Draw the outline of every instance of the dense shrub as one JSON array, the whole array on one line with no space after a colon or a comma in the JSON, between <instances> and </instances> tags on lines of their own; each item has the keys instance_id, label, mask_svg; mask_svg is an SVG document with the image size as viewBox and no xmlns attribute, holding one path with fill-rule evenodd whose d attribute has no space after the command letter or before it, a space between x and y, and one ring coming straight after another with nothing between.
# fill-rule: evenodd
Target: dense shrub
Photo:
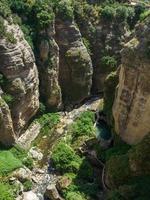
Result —
<instances>
[{"instance_id":1,"label":"dense shrub","mask_svg":"<svg viewBox=\"0 0 150 200\"><path fill-rule=\"evenodd\" d=\"M67 20L72 20L73 18L73 9L71 0L62 0L58 2L56 8L56 12L58 16L62 19Z\"/></svg>"},{"instance_id":2,"label":"dense shrub","mask_svg":"<svg viewBox=\"0 0 150 200\"><path fill-rule=\"evenodd\" d=\"M37 28L42 29L48 27L54 19L54 14L51 6L49 2L50 1L40 1L42 2L36 1L35 5L34 5L33 9L35 13L35 23L37 24Z\"/></svg>"},{"instance_id":3,"label":"dense shrub","mask_svg":"<svg viewBox=\"0 0 150 200\"><path fill-rule=\"evenodd\" d=\"M32 184L33 186L32 181L28 180L23 183L24 190L25 192L31 190L32 188Z\"/></svg>"},{"instance_id":4,"label":"dense shrub","mask_svg":"<svg viewBox=\"0 0 150 200\"><path fill-rule=\"evenodd\" d=\"M15 200L13 192L13 190L12 190L10 185L5 183L0 183L0 200Z\"/></svg>"},{"instance_id":5,"label":"dense shrub","mask_svg":"<svg viewBox=\"0 0 150 200\"><path fill-rule=\"evenodd\" d=\"M41 133L44 134L48 134L51 130L53 128L59 123L60 119L60 115L57 113L48 113L43 115L38 119L37 120L42 126Z\"/></svg>"},{"instance_id":6,"label":"dense shrub","mask_svg":"<svg viewBox=\"0 0 150 200\"><path fill-rule=\"evenodd\" d=\"M79 168L82 161L80 157L77 155L76 155L74 150L69 146L63 142L61 142L55 146L52 154L52 157L51 157L53 161L54 165L56 168L58 170L63 173L68 172L76 172Z\"/></svg>"},{"instance_id":7,"label":"dense shrub","mask_svg":"<svg viewBox=\"0 0 150 200\"><path fill-rule=\"evenodd\" d=\"M12 95L8 94L7 95L6 93L2 95L2 97L7 104L11 107L14 102L14 97Z\"/></svg>"},{"instance_id":8,"label":"dense shrub","mask_svg":"<svg viewBox=\"0 0 150 200\"><path fill-rule=\"evenodd\" d=\"M78 192L68 192L66 196L66 200L85 200L85 199L82 194L81 194Z\"/></svg>"},{"instance_id":9,"label":"dense shrub","mask_svg":"<svg viewBox=\"0 0 150 200\"><path fill-rule=\"evenodd\" d=\"M0 3L0 15L5 18L9 17L11 13L11 12L8 1L6 0L1 0Z\"/></svg>"},{"instance_id":10,"label":"dense shrub","mask_svg":"<svg viewBox=\"0 0 150 200\"><path fill-rule=\"evenodd\" d=\"M126 21L128 16L128 11L127 7L123 6L118 6L116 10L116 17L118 20L119 21Z\"/></svg>"},{"instance_id":11,"label":"dense shrub","mask_svg":"<svg viewBox=\"0 0 150 200\"><path fill-rule=\"evenodd\" d=\"M103 56L101 59L101 63L102 69L101 70L105 72L108 71L114 71L112 70L116 69L117 65L117 60L112 56Z\"/></svg>"},{"instance_id":12,"label":"dense shrub","mask_svg":"<svg viewBox=\"0 0 150 200\"><path fill-rule=\"evenodd\" d=\"M145 20L149 15L150 17L150 10L148 10L146 11L142 13L141 12L140 19L141 21Z\"/></svg>"},{"instance_id":13,"label":"dense shrub","mask_svg":"<svg viewBox=\"0 0 150 200\"><path fill-rule=\"evenodd\" d=\"M115 18L116 12L115 8L114 8L110 6L105 6L101 12L101 14L102 18L109 21L113 20L114 16Z\"/></svg>"},{"instance_id":14,"label":"dense shrub","mask_svg":"<svg viewBox=\"0 0 150 200\"><path fill-rule=\"evenodd\" d=\"M93 124L94 122L94 113L89 111L85 111L87 112L83 112L71 126L69 130L69 132L72 136L72 140L74 141L76 139L81 136L85 136L89 137L93 136L94 130Z\"/></svg>"}]
</instances>

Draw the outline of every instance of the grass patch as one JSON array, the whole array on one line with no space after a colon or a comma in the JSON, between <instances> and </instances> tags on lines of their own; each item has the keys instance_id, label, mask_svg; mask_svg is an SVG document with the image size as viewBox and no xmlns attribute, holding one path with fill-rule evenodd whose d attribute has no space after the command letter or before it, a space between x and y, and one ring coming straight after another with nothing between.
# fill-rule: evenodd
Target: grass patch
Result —
<instances>
[{"instance_id":1,"label":"grass patch","mask_svg":"<svg viewBox=\"0 0 150 200\"><path fill-rule=\"evenodd\" d=\"M1 183L0 181L0 200L15 200L13 191L10 185L6 183Z\"/></svg>"},{"instance_id":2,"label":"grass patch","mask_svg":"<svg viewBox=\"0 0 150 200\"><path fill-rule=\"evenodd\" d=\"M18 168L22 167L22 162L18 159L9 151L1 151L0 154L0 175L2 175L2 176L7 174Z\"/></svg>"}]
</instances>

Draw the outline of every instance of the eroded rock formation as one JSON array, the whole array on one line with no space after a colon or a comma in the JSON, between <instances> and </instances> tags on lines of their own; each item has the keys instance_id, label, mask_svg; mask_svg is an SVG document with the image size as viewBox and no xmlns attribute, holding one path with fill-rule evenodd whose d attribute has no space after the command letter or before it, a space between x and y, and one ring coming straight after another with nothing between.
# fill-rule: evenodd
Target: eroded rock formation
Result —
<instances>
[{"instance_id":1,"label":"eroded rock formation","mask_svg":"<svg viewBox=\"0 0 150 200\"><path fill-rule=\"evenodd\" d=\"M0 39L0 73L5 77L5 81L2 85L2 90L1 95L4 100L6 95L13 99L12 105L8 107L7 103L2 100L1 109L1 115L3 118L1 121L0 133L1 137L0 136L0 141L4 143L11 143L14 139L15 135L19 136L22 130L29 121L35 114L39 106L39 99L38 84L39 82L38 77L38 73L33 53L30 46L24 38L24 36L18 25L14 25L13 23L8 23L8 21L4 21L6 30L10 37L4 37Z\"/></svg>"},{"instance_id":2,"label":"eroded rock formation","mask_svg":"<svg viewBox=\"0 0 150 200\"><path fill-rule=\"evenodd\" d=\"M55 31L54 22L45 30L41 31L40 35L39 33L39 37L40 43L38 40L39 46L39 51L38 66L40 74L40 87L41 95L44 100L45 101L48 108L56 110L60 109L62 105L62 97L61 90L58 79L59 73L59 48L54 38L55 34Z\"/></svg>"},{"instance_id":3,"label":"eroded rock formation","mask_svg":"<svg viewBox=\"0 0 150 200\"><path fill-rule=\"evenodd\" d=\"M145 135L149 133L150 129L150 69L150 19L146 19L148 20L144 23L140 23L136 30L134 38L128 42L122 52L122 63L120 71L119 79L119 84L117 89L116 96L113 108L113 113L115 121L115 129L117 133L121 136L123 140L130 144L138 143Z\"/></svg>"},{"instance_id":4,"label":"eroded rock formation","mask_svg":"<svg viewBox=\"0 0 150 200\"><path fill-rule=\"evenodd\" d=\"M63 100L64 104L76 104L80 102L90 95L90 92L92 84L92 75L93 71L92 66L92 62L87 50L81 38L81 35L79 30L76 26L74 22L70 21L66 21L58 20L56 22L56 41L60 49L60 54L59 77L60 85L62 90Z\"/></svg>"}]
</instances>

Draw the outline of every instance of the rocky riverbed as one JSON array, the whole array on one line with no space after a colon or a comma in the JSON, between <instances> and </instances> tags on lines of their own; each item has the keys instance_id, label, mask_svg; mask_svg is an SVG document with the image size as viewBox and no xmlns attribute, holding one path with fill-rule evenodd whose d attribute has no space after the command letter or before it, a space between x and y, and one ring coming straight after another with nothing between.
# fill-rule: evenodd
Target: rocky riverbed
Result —
<instances>
[{"instance_id":1,"label":"rocky riverbed","mask_svg":"<svg viewBox=\"0 0 150 200\"><path fill-rule=\"evenodd\" d=\"M17 182L20 186L20 188L23 188L21 182L21 180L25 180L32 181L33 185L32 186L32 190L24 193L23 189L20 189L20 193L17 198L17 200L43 200L48 198L53 200L57 200L62 199L59 194L56 188L56 184L59 178L60 177L55 174L55 170L52 167L50 161L50 157L49 159L48 153L52 148L58 141L58 140L64 136L66 132L69 125L83 112L89 110L95 112L103 100L96 97L96 98L91 99L81 106L72 110L73 111L67 112L63 112L59 113L60 115L60 121L56 127L55 126L55 130L51 136L43 136L43 138L41 138L42 142L42 146L39 145L35 146L29 147L33 142L37 136L40 131L41 126L37 122L32 124L28 130L19 138L18 143L20 145L26 149L30 148L28 155L33 158L35 167L31 170L25 167L20 169L15 172L11 178L12 181ZM42 149L45 148L45 150Z\"/></svg>"}]
</instances>

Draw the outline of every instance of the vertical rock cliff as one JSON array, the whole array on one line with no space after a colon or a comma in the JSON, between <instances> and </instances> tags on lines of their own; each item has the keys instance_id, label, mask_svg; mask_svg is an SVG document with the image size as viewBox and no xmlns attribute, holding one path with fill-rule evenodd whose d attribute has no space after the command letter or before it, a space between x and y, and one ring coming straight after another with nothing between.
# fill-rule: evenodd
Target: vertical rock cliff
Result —
<instances>
[{"instance_id":1,"label":"vertical rock cliff","mask_svg":"<svg viewBox=\"0 0 150 200\"><path fill-rule=\"evenodd\" d=\"M56 110L61 108L62 102L62 97L61 90L58 79L59 73L59 48L54 38L55 34L55 29L54 22L48 25L50 26L40 32L39 35L38 47L39 49L38 62L38 66L40 74L40 84L41 98L45 101L48 108Z\"/></svg>"},{"instance_id":2,"label":"vertical rock cliff","mask_svg":"<svg viewBox=\"0 0 150 200\"><path fill-rule=\"evenodd\" d=\"M134 38L130 40L122 51L122 63L120 71L119 80L119 84L117 88L115 101L113 107L113 113L115 121L115 129L118 134L128 143L133 144L139 142L145 135L149 133L150 129L150 69L150 19L149 17L145 23L140 23L136 29Z\"/></svg>"},{"instance_id":3,"label":"vertical rock cliff","mask_svg":"<svg viewBox=\"0 0 150 200\"><path fill-rule=\"evenodd\" d=\"M7 143L12 143L15 137L15 135L19 136L22 130L29 121L35 114L39 106L39 99L38 84L39 84L37 67L36 67L33 53L30 47L24 38L23 34L18 25L13 24L12 20L10 18L10 22L4 20L2 25L4 29L5 33L0 39L0 61L1 85L2 89L1 94L1 102L0 106L1 112L1 122L0 133L1 137L0 138L0 142ZM9 104L11 100L11 105Z\"/></svg>"},{"instance_id":4,"label":"vertical rock cliff","mask_svg":"<svg viewBox=\"0 0 150 200\"><path fill-rule=\"evenodd\" d=\"M93 71L92 66L92 62L89 54L85 46L82 41L80 32L73 21L66 21L58 19L56 21L56 41L60 49L59 74L59 78L60 84L62 91L62 95L64 104L68 105L73 104L77 104L90 95L91 88L92 84L92 75Z\"/></svg>"}]
</instances>

